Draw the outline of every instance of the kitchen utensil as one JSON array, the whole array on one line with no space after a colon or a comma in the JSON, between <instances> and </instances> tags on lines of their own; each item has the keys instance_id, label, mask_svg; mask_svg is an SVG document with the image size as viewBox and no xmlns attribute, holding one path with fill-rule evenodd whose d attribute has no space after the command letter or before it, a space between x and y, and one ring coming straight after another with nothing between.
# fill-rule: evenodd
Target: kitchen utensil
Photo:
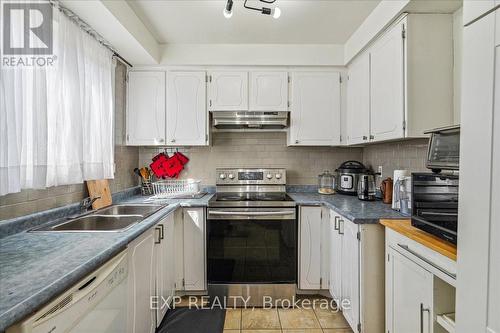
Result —
<instances>
[{"instance_id":1,"label":"kitchen utensil","mask_svg":"<svg viewBox=\"0 0 500 333\"><path fill-rule=\"evenodd\" d=\"M400 208L400 204L398 199L396 199L396 196L399 195L399 187L397 188L395 187L400 185L399 184L401 183L397 181L401 178L409 177L411 173L407 170L394 170L393 179L393 192L392 209L397 210L401 209Z\"/></svg>"},{"instance_id":2,"label":"kitchen utensil","mask_svg":"<svg viewBox=\"0 0 500 333\"><path fill-rule=\"evenodd\" d=\"M373 174L361 174L360 176L359 174L359 179L358 183L357 190L358 199L365 201L371 201L375 200L376 196L375 183L375 178Z\"/></svg>"},{"instance_id":3,"label":"kitchen utensil","mask_svg":"<svg viewBox=\"0 0 500 333\"><path fill-rule=\"evenodd\" d=\"M392 178L389 177L387 178L381 182L380 189L382 193L382 198L384 203L387 204L392 204L393 190L393 182Z\"/></svg>"},{"instance_id":4,"label":"kitchen utensil","mask_svg":"<svg viewBox=\"0 0 500 333\"><path fill-rule=\"evenodd\" d=\"M335 193L335 176L332 174L327 170L322 173L322 174L318 175L318 186L319 184L318 192L321 194L325 194L329 195Z\"/></svg>"},{"instance_id":5,"label":"kitchen utensil","mask_svg":"<svg viewBox=\"0 0 500 333\"><path fill-rule=\"evenodd\" d=\"M101 180L90 180L86 181L89 197L92 198L100 197L100 199L96 200L92 205L93 210L112 205L112 198L108 180L106 179Z\"/></svg>"},{"instance_id":6,"label":"kitchen utensil","mask_svg":"<svg viewBox=\"0 0 500 333\"><path fill-rule=\"evenodd\" d=\"M350 160L352 161L347 161L341 164L339 168L335 170L337 174L336 181L337 179L337 189L339 193L354 195L358 194L357 192L359 176L368 172L367 168L360 162Z\"/></svg>"}]
</instances>

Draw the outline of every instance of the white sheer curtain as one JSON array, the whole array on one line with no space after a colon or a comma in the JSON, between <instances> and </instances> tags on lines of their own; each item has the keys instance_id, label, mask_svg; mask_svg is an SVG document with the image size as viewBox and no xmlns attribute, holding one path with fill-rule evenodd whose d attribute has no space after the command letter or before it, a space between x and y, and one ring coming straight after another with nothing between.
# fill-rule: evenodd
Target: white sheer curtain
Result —
<instances>
[{"instance_id":1,"label":"white sheer curtain","mask_svg":"<svg viewBox=\"0 0 500 333\"><path fill-rule=\"evenodd\" d=\"M112 80L114 67L111 52L57 10L54 10L54 53L57 57L53 67L35 68L1 68L0 76L0 195L17 192L25 188L41 188L59 185L80 183L84 180L109 178L113 178L114 155L113 138L113 84Z\"/></svg>"}]
</instances>

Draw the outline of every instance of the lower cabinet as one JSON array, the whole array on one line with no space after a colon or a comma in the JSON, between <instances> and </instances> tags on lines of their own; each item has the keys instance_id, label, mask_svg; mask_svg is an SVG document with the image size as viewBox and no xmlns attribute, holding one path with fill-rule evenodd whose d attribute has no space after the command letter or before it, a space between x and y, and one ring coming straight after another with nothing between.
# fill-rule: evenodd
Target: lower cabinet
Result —
<instances>
[{"instance_id":1,"label":"lower cabinet","mask_svg":"<svg viewBox=\"0 0 500 333\"><path fill-rule=\"evenodd\" d=\"M355 332L380 333L384 332L384 324L385 318L384 309L384 231L382 226L378 224L356 224L330 209L329 218L329 256L330 260L329 291L341 310L346 320Z\"/></svg>"},{"instance_id":2,"label":"lower cabinet","mask_svg":"<svg viewBox=\"0 0 500 333\"><path fill-rule=\"evenodd\" d=\"M163 319L168 309L166 303L170 304L174 295L175 289L175 258L176 254L174 244L174 215L170 214L155 226L144 233L128 245L129 251L128 303L128 333L141 333L154 332Z\"/></svg>"},{"instance_id":3,"label":"lower cabinet","mask_svg":"<svg viewBox=\"0 0 500 333\"><path fill-rule=\"evenodd\" d=\"M386 275L387 295L386 304L387 314L387 332L398 332L432 332L431 326L432 318L432 297L433 275L429 272L393 249L389 249Z\"/></svg>"},{"instance_id":4,"label":"lower cabinet","mask_svg":"<svg viewBox=\"0 0 500 333\"><path fill-rule=\"evenodd\" d=\"M299 289L306 290L315 290L328 289L329 271L328 267L329 249L328 239L325 236L324 230L328 227L328 219L323 219L325 215L321 206L301 206L299 214L299 274L298 283Z\"/></svg>"},{"instance_id":5,"label":"lower cabinet","mask_svg":"<svg viewBox=\"0 0 500 333\"><path fill-rule=\"evenodd\" d=\"M155 286L156 275L155 258L155 237L158 237L156 229L152 228L144 233L128 245L129 251L129 267L128 290L128 333L154 333L156 328L155 313L151 308L150 303L150 297L156 295Z\"/></svg>"},{"instance_id":6,"label":"lower cabinet","mask_svg":"<svg viewBox=\"0 0 500 333\"><path fill-rule=\"evenodd\" d=\"M182 254L177 254L176 259L177 259L176 266L177 272L176 281L176 289L179 291L204 291L207 289L206 278L206 242L205 235L206 231L205 208L199 207L191 207L189 208L183 208L181 212L176 216L175 229L175 243L176 249L182 249Z\"/></svg>"}]
</instances>

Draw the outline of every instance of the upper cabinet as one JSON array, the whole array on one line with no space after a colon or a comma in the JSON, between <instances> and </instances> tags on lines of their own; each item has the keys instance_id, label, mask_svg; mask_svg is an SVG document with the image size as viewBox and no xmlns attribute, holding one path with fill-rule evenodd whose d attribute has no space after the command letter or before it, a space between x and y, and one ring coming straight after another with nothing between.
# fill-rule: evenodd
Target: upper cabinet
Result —
<instances>
[{"instance_id":1,"label":"upper cabinet","mask_svg":"<svg viewBox=\"0 0 500 333\"><path fill-rule=\"evenodd\" d=\"M127 145L165 145L165 87L166 83L165 72L137 71L128 73L128 90L126 126L126 141Z\"/></svg>"},{"instance_id":2,"label":"upper cabinet","mask_svg":"<svg viewBox=\"0 0 500 333\"><path fill-rule=\"evenodd\" d=\"M356 58L349 67L347 144L355 144L410 138L426 137L425 130L453 124L453 24L451 15L431 14L410 14L404 16L392 26L363 53Z\"/></svg>"},{"instance_id":3,"label":"upper cabinet","mask_svg":"<svg viewBox=\"0 0 500 333\"><path fill-rule=\"evenodd\" d=\"M495 6L500 5L500 2L497 0L465 0L463 3L463 24L466 25L470 24L473 21L481 17L495 8Z\"/></svg>"},{"instance_id":4,"label":"upper cabinet","mask_svg":"<svg viewBox=\"0 0 500 333\"><path fill-rule=\"evenodd\" d=\"M289 145L322 146L331 146L340 144L340 110L341 105L340 80L340 72L293 72L291 78L291 91L290 124L288 139Z\"/></svg>"},{"instance_id":5,"label":"upper cabinet","mask_svg":"<svg viewBox=\"0 0 500 333\"><path fill-rule=\"evenodd\" d=\"M371 119L371 140L377 139L376 141L400 138L404 137L404 35L405 23L401 22L387 32L383 37L374 44L369 53L371 62L370 82L371 92L371 112L373 116Z\"/></svg>"},{"instance_id":6,"label":"upper cabinet","mask_svg":"<svg viewBox=\"0 0 500 333\"><path fill-rule=\"evenodd\" d=\"M237 111L248 110L248 72L240 71L214 71L209 75L210 88L209 111Z\"/></svg>"},{"instance_id":7,"label":"upper cabinet","mask_svg":"<svg viewBox=\"0 0 500 333\"><path fill-rule=\"evenodd\" d=\"M288 111L288 72L272 71L262 71L260 72L250 72L250 85L249 108L250 111Z\"/></svg>"},{"instance_id":8,"label":"upper cabinet","mask_svg":"<svg viewBox=\"0 0 500 333\"><path fill-rule=\"evenodd\" d=\"M168 72L167 79L167 91L166 134L167 144L172 145L187 145L192 146L208 144L208 127L206 105L206 76L205 72Z\"/></svg>"},{"instance_id":9,"label":"upper cabinet","mask_svg":"<svg viewBox=\"0 0 500 333\"><path fill-rule=\"evenodd\" d=\"M370 59L369 54L365 53L353 62L349 67L347 93L348 91L347 110L347 144L360 144L368 142L370 131Z\"/></svg>"}]
</instances>

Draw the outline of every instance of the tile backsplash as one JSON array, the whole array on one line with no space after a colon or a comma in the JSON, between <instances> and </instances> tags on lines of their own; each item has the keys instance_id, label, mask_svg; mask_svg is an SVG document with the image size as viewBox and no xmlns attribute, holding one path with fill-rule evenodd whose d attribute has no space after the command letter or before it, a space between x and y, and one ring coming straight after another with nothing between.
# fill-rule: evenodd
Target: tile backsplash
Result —
<instances>
[{"instance_id":1,"label":"tile backsplash","mask_svg":"<svg viewBox=\"0 0 500 333\"><path fill-rule=\"evenodd\" d=\"M286 132L217 132L212 134L212 145L208 147L195 147L185 148L181 150L190 160L182 174L181 178L193 178L200 179L204 185L215 185L215 169L219 167L282 167L287 169L287 183L291 185L317 184L317 176L325 170L333 171L345 160L362 160L362 148L354 148L310 147L286 147ZM141 148L139 155L140 166L145 166L150 164L153 156L162 151L161 149L151 148Z\"/></svg>"},{"instance_id":2,"label":"tile backsplash","mask_svg":"<svg viewBox=\"0 0 500 333\"><path fill-rule=\"evenodd\" d=\"M428 139L414 139L410 140L397 142L389 142L367 146L363 148L363 162L367 167L371 167L377 172L378 166L382 166L383 172L381 179L384 179L388 177L393 177L394 170L401 169L406 169L415 172L424 172L428 171L425 166L427 155L427 151Z\"/></svg>"}]
</instances>

